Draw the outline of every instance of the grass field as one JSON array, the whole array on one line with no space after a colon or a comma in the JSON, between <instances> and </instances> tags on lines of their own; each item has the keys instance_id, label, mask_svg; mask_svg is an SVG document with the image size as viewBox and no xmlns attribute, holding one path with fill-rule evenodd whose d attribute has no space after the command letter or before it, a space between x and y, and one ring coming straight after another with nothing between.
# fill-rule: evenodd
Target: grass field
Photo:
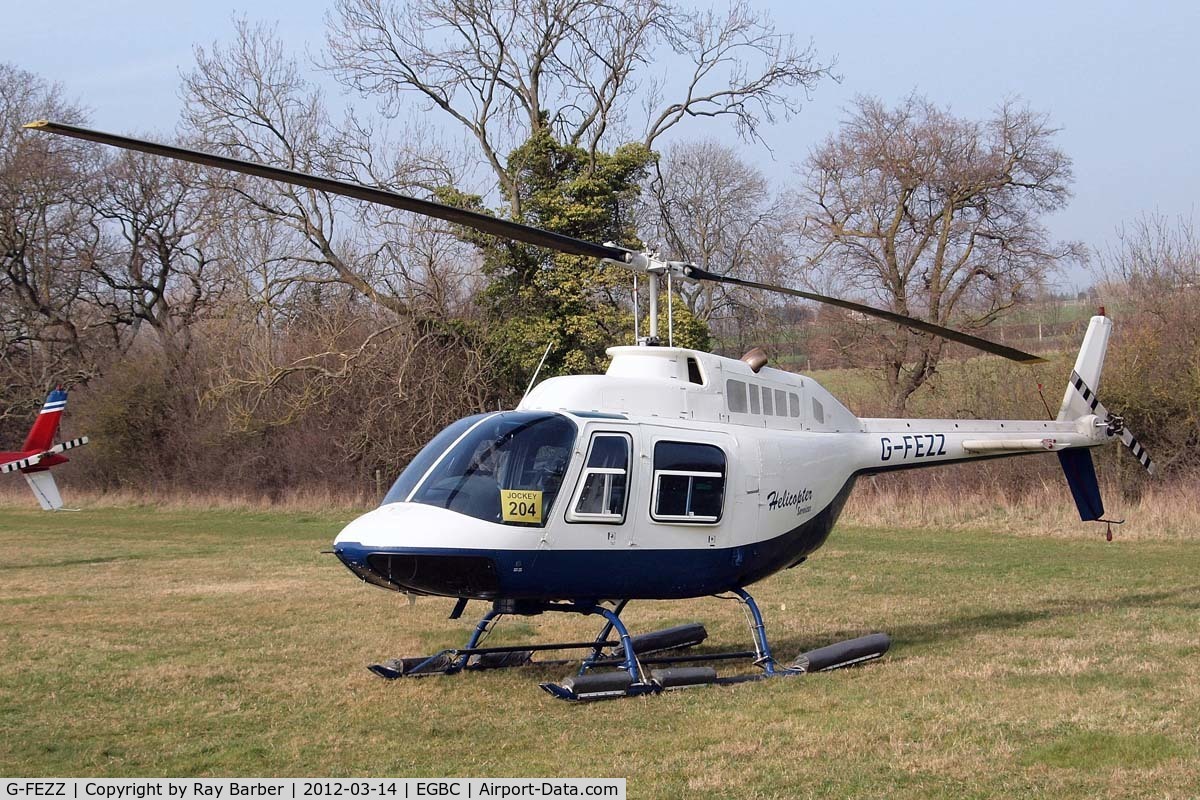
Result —
<instances>
[{"instance_id":1,"label":"grass field","mask_svg":"<svg viewBox=\"0 0 1200 800\"><path fill-rule=\"evenodd\" d=\"M886 797L1194 797L1200 795L1200 554L1197 540L1121 540L1028 537L974 530L840 528L811 562L756 586L780 655L875 630L892 633L894 650L883 660L857 670L613 702L573 705L551 700L536 682L565 676L563 666L385 683L363 669L368 662L460 644L473 620L447 621L450 601L423 599L414 604L359 583L324 550L348 514L158 511L142 507L55 515L0 506L0 775L624 776L632 798L863 796ZM695 619L706 621L713 646L744 648L748 640L741 613L733 602L632 604L626 616L635 632ZM508 621L491 641L583 639L594 633L594 620L540 617Z\"/></svg>"}]
</instances>

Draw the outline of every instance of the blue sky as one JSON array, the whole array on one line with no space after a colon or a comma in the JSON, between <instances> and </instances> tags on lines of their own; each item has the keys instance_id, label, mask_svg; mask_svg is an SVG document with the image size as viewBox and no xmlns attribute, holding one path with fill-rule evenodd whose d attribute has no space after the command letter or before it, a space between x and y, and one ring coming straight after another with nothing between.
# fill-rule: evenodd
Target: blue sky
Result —
<instances>
[{"instance_id":1,"label":"blue sky","mask_svg":"<svg viewBox=\"0 0 1200 800\"><path fill-rule=\"evenodd\" d=\"M855 94L874 94L892 102L915 90L967 117L983 117L1006 96L1020 96L1062 128L1057 142L1074 159L1076 179L1072 204L1047 222L1055 236L1101 247L1113 239L1117 226L1147 212L1196 219L1200 164L1196 151L1200 121L1200 49L1194 41L1200 31L1200 3L1033 2L1014 0L1004 3L930 2L790 3L775 0L757 5L771 10L780 28L812 41L823 55L836 56L843 82L822 84L799 116L766 132L776 163L763 149L747 153L769 173L784 174L837 125ZM192 65L192 45L230 39L233 14L278 23L280 36L299 54L322 47L327 2L271 0L188 2L42 0L5 9L6 26L0 30L0 59L64 84L67 95L90 107L94 126L118 132L171 131L179 113L178 74ZM1087 275L1077 272L1064 277L1064 289L1088 283Z\"/></svg>"}]
</instances>

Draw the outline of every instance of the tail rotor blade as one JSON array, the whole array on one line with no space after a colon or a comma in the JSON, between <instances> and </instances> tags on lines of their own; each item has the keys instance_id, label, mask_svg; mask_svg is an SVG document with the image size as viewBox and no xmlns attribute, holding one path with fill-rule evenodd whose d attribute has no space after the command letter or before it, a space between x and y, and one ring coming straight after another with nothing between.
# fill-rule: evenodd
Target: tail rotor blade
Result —
<instances>
[{"instance_id":1,"label":"tail rotor blade","mask_svg":"<svg viewBox=\"0 0 1200 800\"><path fill-rule=\"evenodd\" d=\"M1127 428L1123 427L1121 433L1121 441L1126 446L1142 465L1150 475L1155 475L1155 466L1147 451Z\"/></svg>"},{"instance_id":2,"label":"tail rotor blade","mask_svg":"<svg viewBox=\"0 0 1200 800\"><path fill-rule=\"evenodd\" d=\"M1155 466L1147 451L1125 425L1120 417L1109 412L1090 388L1077 373L1073 371L1071 377L1071 382L1096 415L1106 420L1110 426L1116 428L1122 442L1151 476L1155 474Z\"/></svg>"}]
</instances>

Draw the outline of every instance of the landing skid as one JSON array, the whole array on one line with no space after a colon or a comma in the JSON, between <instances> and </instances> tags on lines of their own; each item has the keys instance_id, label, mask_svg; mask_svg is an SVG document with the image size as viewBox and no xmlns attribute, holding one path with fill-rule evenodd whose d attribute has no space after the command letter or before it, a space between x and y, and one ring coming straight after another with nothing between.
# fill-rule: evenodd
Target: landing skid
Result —
<instances>
[{"instance_id":1,"label":"landing skid","mask_svg":"<svg viewBox=\"0 0 1200 800\"><path fill-rule=\"evenodd\" d=\"M644 695L704 685L727 685L782 676L792 676L850 666L883 656L891 644L886 634L877 633L802 653L790 665L779 665L771 651L761 613L750 594L740 587L731 593L747 610L755 650L719 653L679 653L706 640L704 625L693 623L632 637L619 617L628 601L621 601L611 609L599 604L571 603L526 603L498 601L480 620L465 647L444 650L432 656L394 659L368 667L373 673L387 679L450 675L467 670L501 669L536 664L540 666L574 663L570 660L534 661L534 653L550 651L589 650L577 673L558 683L545 682L539 686L557 699L583 701ZM537 615L548 611L603 616L606 622L594 641L515 646L481 647L480 643L503 615ZM754 674L720 677L713 666L676 666L690 663L749 660L762 671Z\"/></svg>"}]
</instances>

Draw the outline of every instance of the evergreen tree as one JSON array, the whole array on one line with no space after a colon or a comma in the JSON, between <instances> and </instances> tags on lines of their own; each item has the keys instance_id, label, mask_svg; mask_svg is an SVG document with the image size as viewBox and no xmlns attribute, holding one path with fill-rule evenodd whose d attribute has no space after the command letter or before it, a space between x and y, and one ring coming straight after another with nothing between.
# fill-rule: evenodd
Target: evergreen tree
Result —
<instances>
[{"instance_id":1,"label":"evergreen tree","mask_svg":"<svg viewBox=\"0 0 1200 800\"><path fill-rule=\"evenodd\" d=\"M523 392L547 345L552 345L539 378L562 374L602 373L607 365L607 347L633 343L632 274L623 268L604 265L590 258L570 255L476 234L464 233L484 253L484 270L489 282L480 300L487 328L482 337L495 358L503 393L514 399ZM624 246L640 246L628 214L655 154L638 144L624 145L611 153L589 152L556 141L544 127L508 156L508 166L519 198L506 197L510 206L523 209L521 222L592 242L616 241ZM675 297L675 342L678 346L708 348L707 328L687 312L685 304ZM441 199L477 207L480 199L446 193Z\"/></svg>"}]
</instances>

